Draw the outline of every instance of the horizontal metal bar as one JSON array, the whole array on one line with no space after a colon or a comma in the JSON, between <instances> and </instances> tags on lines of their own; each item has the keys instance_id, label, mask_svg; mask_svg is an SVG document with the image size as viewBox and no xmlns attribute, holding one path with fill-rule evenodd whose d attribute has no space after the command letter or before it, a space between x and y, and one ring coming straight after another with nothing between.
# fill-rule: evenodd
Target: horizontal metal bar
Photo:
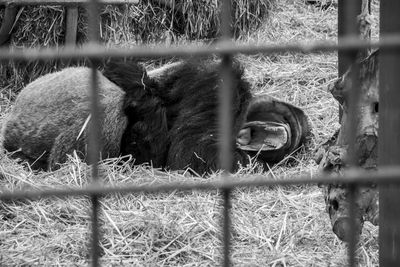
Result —
<instances>
[{"instance_id":1,"label":"horizontal metal bar","mask_svg":"<svg viewBox=\"0 0 400 267\"><path fill-rule=\"evenodd\" d=\"M96 185L89 185L82 188L73 188L69 187L58 189L34 190L17 190L13 191L3 190L0 194L0 200L21 199L29 198L30 199L48 197L60 197L90 195L99 195L119 193L123 194L144 192L151 193L178 190L186 191L191 190L206 190L229 189L233 189L237 187L276 186L312 184L318 184L322 185L331 184L356 184L360 186L367 185L373 183L381 185L384 184L400 184L400 167L387 167L378 171L364 171L361 169L352 169L344 172L344 176L335 176L323 173L313 177L309 176L300 176L296 178L292 178L279 180L270 179L260 175L246 175L244 179L233 178L229 182L227 179L214 181L196 182L176 182L165 184L108 186Z\"/></svg>"},{"instance_id":2,"label":"horizontal metal bar","mask_svg":"<svg viewBox=\"0 0 400 267\"><path fill-rule=\"evenodd\" d=\"M400 48L400 35L382 36L380 41L368 41L350 37L341 39L339 44L325 41L288 44L276 44L258 45L254 44L242 45L236 45L230 41L222 41L213 46L200 46L190 45L169 47L161 46L156 46L151 48L143 46L138 46L130 49L126 48L105 48L104 46L93 44L88 44L79 49L75 47L67 46L61 49L50 48L46 49L30 49L0 48L0 60L33 60L70 59L116 57L148 57L179 56L183 57L192 56L202 56L211 54L228 53L234 54L237 53L249 54L266 53L275 53L292 51L293 52L304 52L309 53L326 51L347 50L351 50L363 48L376 48L380 47L388 49L396 49Z\"/></svg>"},{"instance_id":3,"label":"horizontal metal bar","mask_svg":"<svg viewBox=\"0 0 400 267\"><path fill-rule=\"evenodd\" d=\"M16 6L33 5L83 5L87 4L91 1L89 0L0 0L0 5L14 5ZM99 4L138 4L140 0L98 0Z\"/></svg>"}]
</instances>

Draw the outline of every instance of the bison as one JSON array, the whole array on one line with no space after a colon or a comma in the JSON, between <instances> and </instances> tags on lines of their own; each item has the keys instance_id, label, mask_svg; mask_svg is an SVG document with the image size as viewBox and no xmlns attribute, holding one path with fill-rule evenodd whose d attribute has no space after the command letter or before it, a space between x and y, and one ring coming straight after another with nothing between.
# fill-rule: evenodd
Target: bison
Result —
<instances>
[{"instance_id":1,"label":"bison","mask_svg":"<svg viewBox=\"0 0 400 267\"><path fill-rule=\"evenodd\" d=\"M135 159L135 164L150 162L153 167L176 170L188 168L199 175L219 170L218 149L219 140L218 127L218 114L220 79L220 63L207 60L189 60L173 63L151 71L146 71L137 61L127 60L110 60L98 75L98 80L102 145L101 154L102 158L130 155ZM90 69L85 67L76 67L65 69L39 78L26 86L17 97L14 107L4 123L2 131L4 148L14 156L27 162L35 169L56 169L75 150L82 159L86 159L89 130L87 126L90 119L89 100L89 85ZM311 133L307 117L301 109L265 95L253 97L250 92L250 86L244 77L243 67L235 60L232 70L232 120L230 141L233 149L233 170L241 164L246 165L249 161L249 157L257 157L262 164L277 163L304 143Z\"/></svg>"}]
</instances>

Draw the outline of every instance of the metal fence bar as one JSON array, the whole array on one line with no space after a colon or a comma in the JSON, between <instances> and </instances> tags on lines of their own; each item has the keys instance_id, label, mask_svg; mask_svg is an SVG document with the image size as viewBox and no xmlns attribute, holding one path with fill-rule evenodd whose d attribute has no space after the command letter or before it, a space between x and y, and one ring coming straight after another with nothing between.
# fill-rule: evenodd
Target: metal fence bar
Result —
<instances>
[{"instance_id":1,"label":"metal fence bar","mask_svg":"<svg viewBox=\"0 0 400 267\"><path fill-rule=\"evenodd\" d=\"M131 185L127 184L122 186L90 185L80 188L74 188L68 187L57 189L31 190L15 190L11 191L3 190L0 194L0 200L4 201L6 200L21 199L25 198L30 199L49 197L57 197L78 196L95 194L99 195L119 193L123 194L132 193L151 193L164 192L176 190L188 191L189 190L208 190L231 189L242 187L253 187L262 186L266 187L275 186L279 186L315 184L321 185L334 184L349 184L356 183L360 186L368 186L372 182L383 185L400 184L400 167L385 167L375 172L360 170L354 170L344 171L344 176L338 176L323 174L316 175L312 177L308 176L302 176L279 180L268 178L262 175L246 175L244 179L233 179L229 181L223 180L199 182L176 182L165 184L157 184Z\"/></svg>"},{"instance_id":2,"label":"metal fence bar","mask_svg":"<svg viewBox=\"0 0 400 267\"><path fill-rule=\"evenodd\" d=\"M344 37L350 37L354 38L358 33L358 25L356 17L361 11L362 0L338 0L338 43L341 44ZM351 57L349 57L346 51L338 50L338 75L340 76L344 74L354 61ZM351 16L356 15L353 17Z\"/></svg>"},{"instance_id":3,"label":"metal fence bar","mask_svg":"<svg viewBox=\"0 0 400 267\"><path fill-rule=\"evenodd\" d=\"M343 118L347 120L345 123L350 126L346 134L346 139L348 146L347 155L348 153L348 166L357 166L356 137L358 126L357 116L358 110L358 101L360 94L359 68L358 64L353 64L351 73L352 87L350 91L347 114L350 117ZM338 25L338 36L349 36L358 39L359 37L359 33L357 17L360 13L361 9L361 0L340 0L339 3L338 13L339 18ZM350 232L351 232L348 244L348 262L350 267L356 266L356 248L358 236L358 232L355 213L356 211L356 201L358 186L354 183L348 184L349 199ZM354 49L356 50L338 51L338 67L339 75L343 74L352 63L356 62L358 49ZM342 118L342 111L340 108L339 117Z\"/></svg>"},{"instance_id":4,"label":"metal fence bar","mask_svg":"<svg viewBox=\"0 0 400 267\"><path fill-rule=\"evenodd\" d=\"M231 189L223 189L222 192L223 210L222 214L223 220L221 225L222 231L223 251L222 249L223 255L223 259L222 266L227 267L231 266L231 261L230 257L231 249L231 242L230 238L231 232L231 220L230 216L231 204Z\"/></svg>"},{"instance_id":5,"label":"metal fence bar","mask_svg":"<svg viewBox=\"0 0 400 267\"><path fill-rule=\"evenodd\" d=\"M90 58L91 68L91 75L90 90L91 102L89 148L89 162L91 165L92 176L91 185L100 185L99 177L98 164L100 159L101 143L101 127L99 109L99 102L97 60ZM100 252L100 237L99 224L100 204L99 200L100 196L96 194L91 194L90 198L91 198L91 238L90 242L91 260L91 265L95 267L99 266ZM100 39L99 34L99 0L90 0L90 2L87 6L87 12L89 17L88 28L89 42L94 43L98 43Z\"/></svg>"},{"instance_id":6,"label":"metal fence bar","mask_svg":"<svg viewBox=\"0 0 400 267\"><path fill-rule=\"evenodd\" d=\"M345 0L338 0L338 43L341 44L341 38L346 37L354 37L358 32L358 24L356 18L350 15L359 14L361 10L361 0L351 0L353 1ZM348 51L338 50L338 76L342 76L347 70L351 65L354 62L352 57L348 55ZM343 110L339 104L339 122L341 121Z\"/></svg>"},{"instance_id":7,"label":"metal fence bar","mask_svg":"<svg viewBox=\"0 0 400 267\"><path fill-rule=\"evenodd\" d=\"M346 138L348 146L347 154L348 166L358 166L357 147L357 135L359 123L358 119L359 109L359 100L361 92L360 83L360 69L359 64L353 64L351 75L352 87L350 91L347 115L350 117L347 118L349 127ZM356 246L358 242L358 228L356 220L356 200L358 188L357 184L349 184L349 205L350 227L351 236L348 243L349 257L349 266L352 267L356 266ZM357 49L353 53L348 55L349 58L353 58L353 63L357 58Z\"/></svg>"},{"instance_id":8,"label":"metal fence bar","mask_svg":"<svg viewBox=\"0 0 400 267\"><path fill-rule=\"evenodd\" d=\"M354 183L352 183L348 185L348 190L349 198L348 196L349 204L350 228L350 233L351 231L350 237L348 243L348 257L349 267L353 267L357 266L356 259L356 248L358 241L358 226L356 220L356 204L358 185Z\"/></svg>"},{"instance_id":9,"label":"metal fence bar","mask_svg":"<svg viewBox=\"0 0 400 267\"><path fill-rule=\"evenodd\" d=\"M232 82L232 54L226 53L222 53L222 58L220 74L222 79L221 89L219 95L220 102L219 107L220 143L220 157L221 167L224 171L222 175L223 180L228 181L229 177L228 172L232 172L232 164L233 160L232 155L232 145L231 138L232 134L231 130L232 126L232 118L231 114L232 106L232 87L234 86ZM230 216L231 202L231 189L226 188L222 190L223 211L222 215L223 219L221 226L222 230L223 251L223 259L222 266L227 267L231 266L230 252L231 254L231 242L230 238L231 234L231 220ZM220 26L221 38L222 41L228 41L232 38L231 25L232 21L231 16L231 0L223 0L221 6L220 12L221 22Z\"/></svg>"},{"instance_id":10,"label":"metal fence bar","mask_svg":"<svg viewBox=\"0 0 400 267\"><path fill-rule=\"evenodd\" d=\"M99 116L99 112L97 80L98 80L96 66L95 62L91 62L92 67L91 76L91 102L91 111L89 143L88 147L90 152L88 154L89 158L89 162L91 165L91 175L92 179L91 184L96 185L100 184L99 177L98 165L100 150L100 135L99 131L100 127ZM90 197L92 206L91 211L91 245L91 250L92 267L99 266L99 258L100 252L99 241L100 237L99 226L99 221L98 219L100 211L99 194L91 194Z\"/></svg>"},{"instance_id":11,"label":"metal fence bar","mask_svg":"<svg viewBox=\"0 0 400 267\"><path fill-rule=\"evenodd\" d=\"M16 6L31 5L78 5L89 4L91 0L0 0L0 5L12 5ZM97 2L100 4L138 4L140 0L98 0Z\"/></svg>"},{"instance_id":12,"label":"metal fence bar","mask_svg":"<svg viewBox=\"0 0 400 267\"><path fill-rule=\"evenodd\" d=\"M326 41L306 42L301 42L290 44L270 44L258 45L254 44L240 45L236 45L232 42L220 42L213 46L202 46L190 45L169 47L161 46L148 47L138 46L134 49L124 48L106 48L102 46L93 44L83 45L81 49L73 47L67 46L61 49L52 48L42 49L16 49L0 48L0 60L34 60L73 59L78 59L87 57L99 59L106 57L113 57L117 58L128 57L143 57L154 58L166 56L188 57L189 56L205 56L205 55L226 53L233 54L239 53L246 54L296 52L310 53L321 52L326 52L340 50L349 50L369 48L384 48L388 50L398 49L400 42L400 34L381 36L381 41L366 41L355 38L344 38L340 40L341 44Z\"/></svg>"},{"instance_id":13,"label":"metal fence bar","mask_svg":"<svg viewBox=\"0 0 400 267\"><path fill-rule=\"evenodd\" d=\"M379 115L379 126L378 135L379 139L378 152L378 162L379 168L390 165L400 165L400 159L400 77L399 73L400 65L400 45L397 50L389 51L385 49L381 49L380 53L379 82L380 86ZM380 212L379 225L379 258L380 266L384 267L395 266L400 266L400 184L393 185L379 186L379 208ZM380 30L381 34L400 32L400 22L398 15L400 12L400 1L396 0L388 0L384 1L380 1Z\"/></svg>"}]
</instances>

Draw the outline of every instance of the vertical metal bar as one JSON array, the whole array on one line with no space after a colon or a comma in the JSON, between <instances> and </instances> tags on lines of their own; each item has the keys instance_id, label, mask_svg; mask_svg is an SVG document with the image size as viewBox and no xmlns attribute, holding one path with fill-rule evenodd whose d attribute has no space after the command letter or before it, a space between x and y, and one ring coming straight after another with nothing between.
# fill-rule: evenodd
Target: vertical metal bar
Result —
<instances>
[{"instance_id":1,"label":"vertical metal bar","mask_svg":"<svg viewBox=\"0 0 400 267\"><path fill-rule=\"evenodd\" d=\"M221 66L222 86L220 93L220 133L221 142L220 157L221 167L224 171L223 176L224 179L229 179L229 174L225 171L232 171L232 163L231 130L232 118L230 112L232 103L232 94L231 90L232 86L232 77L231 73L232 63L232 59L230 55L223 55ZM223 239L223 262L222 266L226 267L230 266L230 232L231 224L230 220L231 194L231 189L225 189L222 191L223 199L223 221L222 225Z\"/></svg>"},{"instance_id":2,"label":"vertical metal bar","mask_svg":"<svg viewBox=\"0 0 400 267\"><path fill-rule=\"evenodd\" d=\"M338 0L338 30L339 44L341 39L339 38L350 36L358 33L358 25L356 17L361 11L361 0ZM346 51L342 51L338 50L338 76L342 76L344 74L354 61L353 56ZM339 105L339 121L341 121L343 112L341 107Z\"/></svg>"},{"instance_id":3,"label":"vertical metal bar","mask_svg":"<svg viewBox=\"0 0 400 267\"><path fill-rule=\"evenodd\" d=\"M354 64L352 70L351 74L352 86L349 96L348 111L349 117L347 118L351 122L347 125L349 125L349 129L347 138L348 142L348 166L358 166L357 149L357 134L359 122L358 120L359 108L359 98L361 93L360 82L360 69L359 64ZM348 189L349 197L348 195L349 207L350 225L350 229L351 235L348 244L348 248L349 266L352 267L356 266L356 247L358 242L359 228L360 227L357 222L356 213L356 201L358 188L356 184L349 184ZM353 52L354 59L356 58L357 52Z\"/></svg>"},{"instance_id":4,"label":"vertical metal bar","mask_svg":"<svg viewBox=\"0 0 400 267\"><path fill-rule=\"evenodd\" d=\"M349 97L348 108L349 117L348 117L350 128L347 133L348 153L348 164L351 166L357 166L356 139L356 135L359 121L357 121L358 105L359 96L361 92L360 87L359 75L360 71L358 64L353 65L351 80L352 78L352 86ZM338 17L338 33L339 37L352 36L357 37L359 32L357 17L361 11L361 0L339 0ZM356 208L357 186L354 184L350 184L348 188L348 192L350 224L350 231L351 233L348 245L348 262L351 267L356 266L356 247L358 239L358 226L356 222ZM343 75L351 64L357 60L357 50L353 51L338 51L338 67L339 75ZM340 121L342 118L342 110L340 109L339 113Z\"/></svg>"},{"instance_id":5,"label":"vertical metal bar","mask_svg":"<svg viewBox=\"0 0 400 267\"><path fill-rule=\"evenodd\" d=\"M91 266L95 267L100 266L99 262L100 254L100 248L99 244L100 240L99 225L98 221L100 204L99 201L99 197L96 195L92 195L91 198L92 209L91 218L91 250Z\"/></svg>"},{"instance_id":6,"label":"vertical metal bar","mask_svg":"<svg viewBox=\"0 0 400 267\"><path fill-rule=\"evenodd\" d=\"M379 167L400 164L400 93L400 76L398 72L400 68L400 46L395 50L389 50L382 49L380 52L379 84L380 82L379 119L379 132L378 163ZM379 225L379 254L380 266L384 267L395 266L400 266L400 186L398 185L379 186ZM380 34L381 38L387 33L400 33L400 21L398 17L400 10L400 1L396 0L387 0L385 1L380 1Z\"/></svg>"},{"instance_id":7,"label":"vertical metal bar","mask_svg":"<svg viewBox=\"0 0 400 267\"><path fill-rule=\"evenodd\" d=\"M232 117L230 113L232 104L232 94L231 89L233 85L232 82L232 55L222 55L221 68L221 75L222 81L220 93L220 104L219 117L221 138L220 143L221 144L220 155L221 169L228 171L232 171L232 154L231 139Z\"/></svg>"},{"instance_id":8,"label":"vertical metal bar","mask_svg":"<svg viewBox=\"0 0 400 267\"><path fill-rule=\"evenodd\" d=\"M228 179L229 177L226 171L232 171L232 155L231 138L232 134L231 130L232 126L232 117L230 113L232 104L232 94L231 89L233 85L232 82L232 55L228 54L222 54L221 71L221 75L222 81L220 93L220 108L219 112L220 138L220 142L221 146L220 151L220 159L221 167L224 171L224 179ZM230 218L231 196L231 190L225 188L222 193L223 195L223 220L222 225L223 257L223 262L222 266L227 267L231 265L230 254L230 234L231 225ZM221 40L227 40L231 39L231 0L223 0L221 7Z\"/></svg>"},{"instance_id":9,"label":"vertical metal bar","mask_svg":"<svg viewBox=\"0 0 400 267\"><path fill-rule=\"evenodd\" d=\"M91 91L91 117L90 130L88 154L90 163L92 167L92 183L95 184L99 182L98 164L100 153L101 127L99 115L99 101L97 83L98 79L97 74L97 61L91 60ZM99 224L99 196L97 195L92 195L91 198L92 205L91 222L91 227L92 231L91 236L91 265L94 267L99 266L100 250L99 239L100 241ZM87 7L89 17L88 28L89 32L88 33L90 42L95 43L99 41L99 5L98 0L91 0Z\"/></svg>"},{"instance_id":10,"label":"vertical metal bar","mask_svg":"<svg viewBox=\"0 0 400 267\"><path fill-rule=\"evenodd\" d=\"M227 267L231 266L230 252L231 246L231 242L230 238L231 232L231 221L230 217L231 201L231 190L229 189L224 189L222 193L223 195L223 204L224 208L223 213L223 225L222 223L223 230L222 228L223 234L223 262L222 266Z\"/></svg>"},{"instance_id":11,"label":"vertical metal bar","mask_svg":"<svg viewBox=\"0 0 400 267\"><path fill-rule=\"evenodd\" d=\"M349 184L348 189L348 195L349 204L350 226L350 231L351 233L350 238L348 244L348 255L349 259L348 260L351 267L357 266L356 261L356 246L358 242L359 225L357 224L356 217L356 213L357 209L356 208L357 188L356 184Z\"/></svg>"},{"instance_id":12,"label":"vertical metal bar","mask_svg":"<svg viewBox=\"0 0 400 267\"><path fill-rule=\"evenodd\" d=\"M340 42L340 38L358 34L359 30L358 28L357 17L361 11L362 0L338 0L338 30L339 44ZM339 76L343 75L351 65L353 62L353 58L349 57L349 53L346 51L338 51L338 72Z\"/></svg>"}]
</instances>

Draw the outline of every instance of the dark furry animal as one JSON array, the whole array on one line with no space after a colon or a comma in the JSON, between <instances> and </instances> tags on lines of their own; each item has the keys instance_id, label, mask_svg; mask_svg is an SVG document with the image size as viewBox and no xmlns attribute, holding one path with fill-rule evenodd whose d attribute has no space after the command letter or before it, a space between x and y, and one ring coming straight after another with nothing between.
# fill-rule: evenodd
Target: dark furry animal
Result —
<instances>
[{"instance_id":1,"label":"dark furry animal","mask_svg":"<svg viewBox=\"0 0 400 267\"><path fill-rule=\"evenodd\" d=\"M159 85L152 79L147 74L135 61L130 62L116 61L112 61L107 64L103 72L104 76L124 90L125 94L122 109L125 115L128 119L128 123L121 140L121 149L120 151L122 155L132 155L135 160L135 164L140 164L148 162L152 163L154 167L164 167L166 158L168 137L168 132L166 112L166 108L161 98L158 97Z\"/></svg>"},{"instance_id":2,"label":"dark furry animal","mask_svg":"<svg viewBox=\"0 0 400 267\"><path fill-rule=\"evenodd\" d=\"M172 169L184 169L189 168L198 173L202 174L220 169L219 160L218 115L220 79L219 72L219 64L206 61L190 61L179 64L163 72L155 80L146 75L142 76L140 80L142 87L137 86L138 80L135 68L136 62L111 61L106 67L103 73L106 77L122 88L126 94L123 107L128 120L128 125L122 139L121 148L122 154L132 154L139 162L152 161L155 167L166 167ZM243 69L235 62L233 70L232 92L233 100L231 113L233 117L231 142L233 147L236 147L236 136L244 123L248 105L251 98L249 84L243 79ZM238 162L246 164L248 156L245 152L235 148L233 170L237 167Z\"/></svg>"},{"instance_id":3,"label":"dark furry animal","mask_svg":"<svg viewBox=\"0 0 400 267\"><path fill-rule=\"evenodd\" d=\"M103 147L101 151L103 158L125 155L133 155L136 164L151 162L153 166L172 169L182 169L189 168L197 173L202 174L220 169L218 157L218 92L220 85L219 64L206 61L197 62L191 61L174 65L166 71L159 72L156 77L149 77L146 71L135 62L112 61L107 64L103 73L98 73L99 81L101 129ZM67 155L75 151L82 159L86 159L88 130L87 124L90 119L90 108L89 87L90 69L83 67L65 69L59 72L45 75L26 86L18 96L15 104L3 125L2 134L3 146L13 156L29 162L33 169L55 169L67 159ZM233 72L233 119L231 143L234 148L237 134L244 122L247 109L251 97L248 84L243 78L243 71L237 63ZM234 168L239 162L246 163L248 157L244 151L234 149Z\"/></svg>"}]
</instances>

